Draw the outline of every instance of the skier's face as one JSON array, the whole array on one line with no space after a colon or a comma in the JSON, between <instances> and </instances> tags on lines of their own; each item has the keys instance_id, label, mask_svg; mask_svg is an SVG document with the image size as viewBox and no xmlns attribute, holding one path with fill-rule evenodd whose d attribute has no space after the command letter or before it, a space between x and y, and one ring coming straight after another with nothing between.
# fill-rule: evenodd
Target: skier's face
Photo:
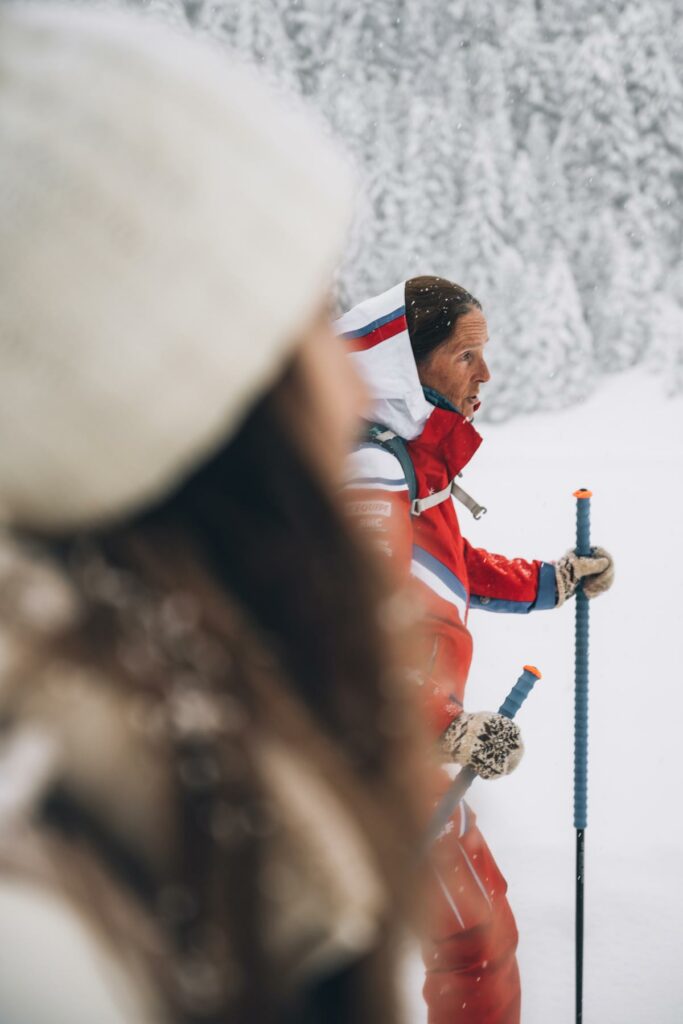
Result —
<instances>
[{"instance_id":1,"label":"skier's face","mask_svg":"<svg viewBox=\"0 0 683 1024\"><path fill-rule=\"evenodd\" d=\"M481 311L475 307L458 319L453 335L419 364L418 371L421 383L436 390L453 404L466 417L472 417L480 405L479 388L491 378L484 356L484 348L488 341L488 331L486 319Z\"/></svg>"}]
</instances>

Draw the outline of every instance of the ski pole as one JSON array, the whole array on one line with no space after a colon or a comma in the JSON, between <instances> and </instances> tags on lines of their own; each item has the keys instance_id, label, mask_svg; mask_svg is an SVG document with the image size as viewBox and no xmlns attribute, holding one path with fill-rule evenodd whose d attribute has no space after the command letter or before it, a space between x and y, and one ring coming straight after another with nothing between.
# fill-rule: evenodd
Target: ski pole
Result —
<instances>
[{"instance_id":1,"label":"ski pole","mask_svg":"<svg viewBox=\"0 0 683 1024\"><path fill-rule=\"evenodd\" d=\"M471 767L465 766L461 770L438 804L427 830L424 842L425 853L440 834L477 775ZM526 665L522 673L498 710L499 714L512 719L528 696L537 680L541 678L541 672L534 666Z\"/></svg>"},{"instance_id":2,"label":"ski pole","mask_svg":"<svg viewBox=\"0 0 683 1024\"><path fill-rule=\"evenodd\" d=\"M575 996L576 1024L581 1024L583 1017L583 962L584 940L584 876L585 830L587 822L588 686L589 602L580 582L576 593L575 626L575 715L574 744L574 825L576 832L575 971ZM590 500L593 492L583 488L574 492L576 503L576 554L580 556L590 555Z\"/></svg>"}]
</instances>

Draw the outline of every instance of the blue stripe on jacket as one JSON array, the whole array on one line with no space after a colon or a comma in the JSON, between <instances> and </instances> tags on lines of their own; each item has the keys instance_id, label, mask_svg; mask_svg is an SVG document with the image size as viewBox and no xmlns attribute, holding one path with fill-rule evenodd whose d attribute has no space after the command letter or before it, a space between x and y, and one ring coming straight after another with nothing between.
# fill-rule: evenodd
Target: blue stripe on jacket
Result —
<instances>
[{"instance_id":1,"label":"blue stripe on jacket","mask_svg":"<svg viewBox=\"0 0 683 1024\"><path fill-rule=\"evenodd\" d=\"M531 602L516 601L472 594L470 601L470 608L502 613L512 613L525 614L534 610L545 610L556 607L557 599L555 569L554 565L545 562L540 565L538 590L535 601Z\"/></svg>"},{"instance_id":2,"label":"blue stripe on jacket","mask_svg":"<svg viewBox=\"0 0 683 1024\"><path fill-rule=\"evenodd\" d=\"M354 485L362 486L364 484L383 484L389 486L397 486L402 485L407 488L406 482L404 477L394 479L378 477L357 476L350 479L346 485L348 487Z\"/></svg>"},{"instance_id":3,"label":"blue stripe on jacket","mask_svg":"<svg viewBox=\"0 0 683 1024\"><path fill-rule=\"evenodd\" d=\"M403 306L359 329L346 332L341 335L342 339L351 340L356 339L364 336L370 333L374 330L392 321L405 314L405 306Z\"/></svg>"},{"instance_id":4,"label":"blue stripe on jacket","mask_svg":"<svg viewBox=\"0 0 683 1024\"><path fill-rule=\"evenodd\" d=\"M467 589L458 577L440 561L424 549L414 545L412 555L413 559L419 564L434 573L445 586L459 597L466 603L468 598Z\"/></svg>"}]
</instances>

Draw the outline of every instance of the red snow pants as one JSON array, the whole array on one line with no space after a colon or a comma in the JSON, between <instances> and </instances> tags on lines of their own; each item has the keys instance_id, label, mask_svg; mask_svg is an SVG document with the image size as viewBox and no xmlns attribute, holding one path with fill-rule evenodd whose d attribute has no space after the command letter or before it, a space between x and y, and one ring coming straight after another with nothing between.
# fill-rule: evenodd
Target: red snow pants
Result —
<instances>
[{"instance_id":1,"label":"red snow pants","mask_svg":"<svg viewBox=\"0 0 683 1024\"><path fill-rule=\"evenodd\" d=\"M521 995L519 974L515 955L518 935L513 915L506 897L507 885L476 823L475 815L462 802L447 827L434 845L428 879L429 918L428 925L430 938L425 942L423 952L426 969L426 979L423 992L428 1008L428 1024L519 1024Z\"/></svg>"}]
</instances>

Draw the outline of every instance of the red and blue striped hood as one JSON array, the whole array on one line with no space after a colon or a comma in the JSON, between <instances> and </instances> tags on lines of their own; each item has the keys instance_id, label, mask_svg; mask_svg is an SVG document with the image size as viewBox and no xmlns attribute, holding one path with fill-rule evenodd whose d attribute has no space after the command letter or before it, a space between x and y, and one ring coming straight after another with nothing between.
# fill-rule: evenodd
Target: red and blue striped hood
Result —
<instances>
[{"instance_id":1,"label":"red and blue striped hood","mask_svg":"<svg viewBox=\"0 0 683 1024\"><path fill-rule=\"evenodd\" d=\"M421 434L428 420L435 410L424 396L408 334L405 305L405 281L379 295L361 302L337 320L335 327L339 335L348 342L352 357L372 396L371 419L386 426L405 439L412 440Z\"/></svg>"}]
</instances>

